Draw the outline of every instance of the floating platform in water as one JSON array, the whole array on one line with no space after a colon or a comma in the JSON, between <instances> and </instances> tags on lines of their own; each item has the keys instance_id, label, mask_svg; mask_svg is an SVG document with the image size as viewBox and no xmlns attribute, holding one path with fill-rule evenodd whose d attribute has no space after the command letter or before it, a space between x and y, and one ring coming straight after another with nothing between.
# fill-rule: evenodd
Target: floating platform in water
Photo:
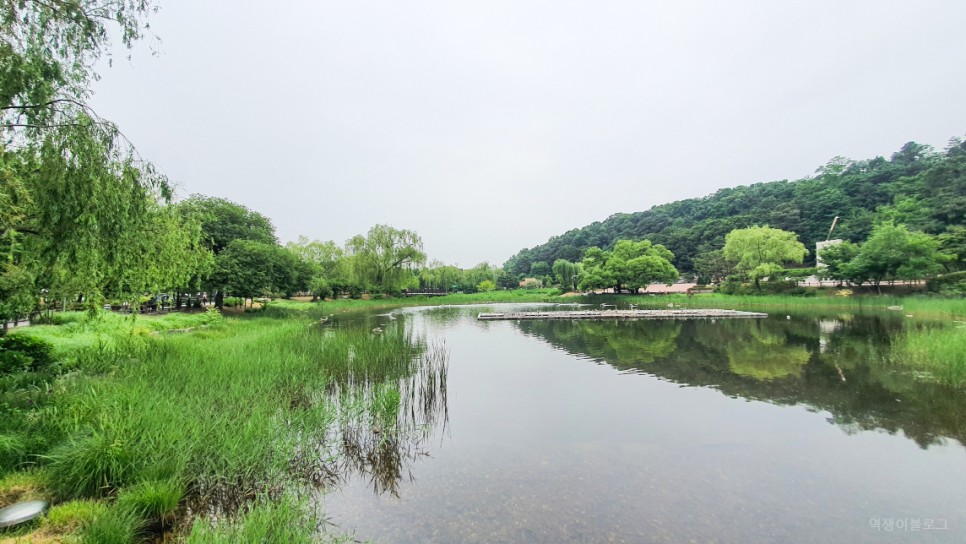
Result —
<instances>
[{"instance_id":1,"label":"floating platform in water","mask_svg":"<svg viewBox=\"0 0 966 544\"><path fill-rule=\"evenodd\" d=\"M764 313L719 309L688 309L666 310L587 310L567 311L484 313L478 314L478 320L559 320L592 319L626 320L633 319L721 319L744 318L765 318L769 316Z\"/></svg>"}]
</instances>

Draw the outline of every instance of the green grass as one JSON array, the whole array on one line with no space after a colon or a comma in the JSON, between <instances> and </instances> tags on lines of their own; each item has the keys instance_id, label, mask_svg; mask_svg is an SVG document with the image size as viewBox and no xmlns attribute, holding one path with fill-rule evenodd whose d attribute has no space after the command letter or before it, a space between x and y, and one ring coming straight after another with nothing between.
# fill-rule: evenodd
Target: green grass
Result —
<instances>
[{"instance_id":1,"label":"green grass","mask_svg":"<svg viewBox=\"0 0 966 544\"><path fill-rule=\"evenodd\" d=\"M886 311L900 307L903 314L912 314L917 317L945 319L952 318L966 318L966 298L945 298L922 295L914 295L902 297L867 295L837 296L839 289L816 290L816 296L759 295L730 295L711 293L690 296L684 295L651 296L647 295L598 295L562 297L558 289L519 290L466 294L454 294L437 297L422 297L363 300L342 299L322 302L304 302L288 300L274 300L269 305L269 309L324 315L359 310L386 309L407 306L427 305L532 302L581 302L593 304L604 302L660 307L665 307L669 304L685 307L744 308L793 308L856 311Z\"/></svg>"},{"instance_id":2,"label":"green grass","mask_svg":"<svg viewBox=\"0 0 966 544\"><path fill-rule=\"evenodd\" d=\"M45 477L38 470L29 471L11 472L0 478L0 508L8 506L16 502L41 499L44 495L46 491L45 486Z\"/></svg>"},{"instance_id":3,"label":"green grass","mask_svg":"<svg viewBox=\"0 0 966 544\"><path fill-rule=\"evenodd\" d=\"M196 520L186 540L187 544L294 544L303 543L308 544L317 542L314 520L307 516L303 505L292 497L285 496L280 500L261 500L242 516L213 525L207 520Z\"/></svg>"},{"instance_id":4,"label":"green grass","mask_svg":"<svg viewBox=\"0 0 966 544\"><path fill-rule=\"evenodd\" d=\"M403 297L372 299L343 299L309 302L281 299L271 301L268 305L269 309L276 308L297 311L321 311L325 313L335 313L345 311L365 309L396 308L406 306L414 306L456 304L502 303L523 302L558 302L566 299L561 297L558 289L519 289L506 291L501 290L468 294L452 294L441 296Z\"/></svg>"},{"instance_id":5,"label":"green grass","mask_svg":"<svg viewBox=\"0 0 966 544\"><path fill-rule=\"evenodd\" d=\"M185 485L177 480L169 479L167 480L145 481L122 490L117 497L117 508L133 512L141 519L151 524L166 528L173 524L177 511L186 492Z\"/></svg>"},{"instance_id":6,"label":"green grass","mask_svg":"<svg viewBox=\"0 0 966 544\"><path fill-rule=\"evenodd\" d=\"M13 334L30 336L47 342L53 347L54 356L62 360L75 357L85 349L103 349L127 337L141 337L168 330L193 328L210 324L219 320L221 315L209 312L189 313L176 312L157 316L125 315L108 312L100 312L94 318L83 312L66 312L54 315L56 324L50 325L35 325L16 330Z\"/></svg>"},{"instance_id":7,"label":"green grass","mask_svg":"<svg viewBox=\"0 0 966 544\"><path fill-rule=\"evenodd\" d=\"M64 534L77 533L87 528L98 518L107 514L109 507L105 503L92 500L75 500L59 504L52 507L42 522L42 528L57 533Z\"/></svg>"},{"instance_id":8,"label":"green grass","mask_svg":"<svg viewBox=\"0 0 966 544\"><path fill-rule=\"evenodd\" d=\"M152 480L177 478L190 479L195 486L213 491L235 487L239 493L257 493L285 468L284 450L293 437L281 431L285 414L296 389L321 390L328 377L307 354L302 338L314 340L301 321L262 322L244 321L208 334L205 342L189 334L150 343L140 359L115 369L110 379L81 379L70 395L47 411L56 428L68 438L48 455L53 488L64 498L109 495L124 487ZM315 422L325 424L327 406L313 406ZM306 425L312 420L304 413L299 416Z\"/></svg>"},{"instance_id":9,"label":"green grass","mask_svg":"<svg viewBox=\"0 0 966 544\"><path fill-rule=\"evenodd\" d=\"M897 340L891 358L893 362L930 373L940 382L959 387L966 386L966 327L961 325L941 328L918 328L906 330Z\"/></svg>"},{"instance_id":10,"label":"green grass","mask_svg":"<svg viewBox=\"0 0 966 544\"><path fill-rule=\"evenodd\" d=\"M188 334L162 335L131 333L147 319L140 318L133 323L110 316L102 320L65 319L65 325L35 328L31 333L57 343L59 357L72 362L61 373L45 375L42 385L18 375L3 382L2 398L12 399L26 387L39 401L0 405L0 454L16 460L15 466L42 466L48 497L81 510L91 498L111 507L88 517L64 512L62 524L93 542L130 541L131 536L169 525L189 502L195 510L214 509L225 522L210 530L198 529L199 538L225 533L227 541L263 538L271 524L294 511L278 504L253 509L237 524L232 512L247 512L250 501L311 480L322 462L334 462L330 452L320 456L317 448L329 439L328 432L350 407L354 418L391 430L401 405L399 382L414 374L427 347L400 323L379 334L344 328L321 328L303 313L290 309L270 320L261 313L234 319L217 319L201 314L184 319L162 318L148 326L154 330L211 323ZM291 541L293 533L282 531L278 541ZM75 337L99 336L97 343ZM292 523L292 531L302 532L303 526Z\"/></svg>"},{"instance_id":11,"label":"green grass","mask_svg":"<svg viewBox=\"0 0 966 544\"><path fill-rule=\"evenodd\" d=\"M902 313L937 318L959 318L966 317L966 299L955 299L914 296L903 297L856 295L845 297L827 293L820 296L808 297L773 295L752 296L746 295L702 294L690 296L684 295L650 296L636 295L582 297L574 300L613 301L659 307L671 304L682 307L749 308L808 308L854 311L886 311L890 308L901 308Z\"/></svg>"},{"instance_id":12,"label":"green grass","mask_svg":"<svg viewBox=\"0 0 966 544\"><path fill-rule=\"evenodd\" d=\"M139 536L143 535L144 521L134 512L115 507L109 509L98 515L86 526L81 531L83 544L130 544L139 540Z\"/></svg>"}]
</instances>

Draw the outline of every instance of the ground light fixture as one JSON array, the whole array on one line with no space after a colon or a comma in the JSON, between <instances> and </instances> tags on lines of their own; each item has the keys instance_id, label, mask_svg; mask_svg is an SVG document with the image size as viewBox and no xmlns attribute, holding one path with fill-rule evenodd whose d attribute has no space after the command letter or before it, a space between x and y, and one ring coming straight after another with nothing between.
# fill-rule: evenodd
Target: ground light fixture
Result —
<instances>
[{"instance_id":1,"label":"ground light fixture","mask_svg":"<svg viewBox=\"0 0 966 544\"><path fill-rule=\"evenodd\" d=\"M47 511L49 505L46 501L38 500L18 503L0 510L0 528L4 528L13 527L40 517Z\"/></svg>"}]
</instances>

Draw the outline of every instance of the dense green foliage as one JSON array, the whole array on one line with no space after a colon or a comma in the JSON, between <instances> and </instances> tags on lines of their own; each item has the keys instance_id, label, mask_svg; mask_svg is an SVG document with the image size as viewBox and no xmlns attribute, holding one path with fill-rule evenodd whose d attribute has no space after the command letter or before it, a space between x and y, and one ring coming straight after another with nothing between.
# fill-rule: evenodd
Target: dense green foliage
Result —
<instances>
[{"instance_id":1,"label":"dense green foliage","mask_svg":"<svg viewBox=\"0 0 966 544\"><path fill-rule=\"evenodd\" d=\"M635 292L640 288L645 287L652 283L671 283L678 279L678 272L670 263L674 255L661 245L655 245L647 240L636 242L629 240L618 240L611 251L605 251L595 247L587 249L582 264L582 271L579 277L579 287L584 290L591 290L612 288L618 293L625 288Z\"/></svg>"},{"instance_id":2,"label":"dense green foliage","mask_svg":"<svg viewBox=\"0 0 966 544\"><path fill-rule=\"evenodd\" d=\"M0 375L18 372L34 372L45 368L50 365L53 361L51 344L41 339L25 335L11 335L0 337Z\"/></svg>"},{"instance_id":3,"label":"dense green foliage","mask_svg":"<svg viewBox=\"0 0 966 544\"><path fill-rule=\"evenodd\" d=\"M242 205L224 199L195 194L177 205L186 217L195 217L200 223L205 241L215 254L220 254L233 240L248 240L270 245L277 243L274 226L267 217Z\"/></svg>"},{"instance_id":4,"label":"dense green foliage","mask_svg":"<svg viewBox=\"0 0 966 544\"><path fill-rule=\"evenodd\" d=\"M387 225L376 225L369 230L366 236L358 235L346 242L346 253L349 260L349 268L358 282L370 288L386 292L396 291L419 285L411 269L427 261L423 250L421 237L413 231L396 229Z\"/></svg>"},{"instance_id":5,"label":"dense green foliage","mask_svg":"<svg viewBox=\"0 0 966 544\"><path fill-rule=\"evenodd\" d=\"M955 260L955 256L944 254L940 251L940 243L933 237L921 232L911 232L903 225L895 225L891 222L885 222L876 226L868 240L860 245L844 242L822 250L822 256L828 267L824 272L827 277L857 283L869 282L878 287L883 281L894 280L920 280L942 271L945 264Z\"/></svg>"},{"instance_id":6,"label":"dense green foliage","mask_svg":"<svg viewBox=\"0 0 966 544\"><path fill-rule=\"evenodd\" d=\"M736 263L735 268L737 272L752 279L757 287L762 278L778 275L784 264L801 264L808 251L797 239L796 235L790 232L768 227L753 226L745 229L735 229L726 236L722 255L725 259Z\"/></svg>"},{"instance_id":7,"label":"dense green foliage","mask_svg":"<svg viewBox=\"0 0 966 544\"><path fill-rule=\"evenodd\" d=\"M927 287L929 291L948 295L962 296L966 295L966 271L957 272L948 274L941 277L930 279L927 283Z\"/></svg>"},{"instance_id":8,"label":"dense green foliage","mask_svg":"<svg viewBox=\"0 0 966 544\"><path fill-rule=\"evenodd\" d=\"M312 271L311 266L300 259L297 255L285 248L278 245L242 239L235 239L215 258L215 268L208 282L219 290L230 292L234 295L249 298L260 296L269 296L276 293L289 296L308 289Z\"/></svg>"},{"instance_id":9,"label":"dense green foliage","mask_svg":"<svg viewBox=\"0 0 966 544\"><path fill-rule=\"evenodd\" d=\"M342 248L331 241L324 242L301 236L298 241L280 246L275 236L275 227L268 218L239 204L223 199L195 195L178 205L183 215L200 221L203 237L216 258L209 274L200 278L210 291L218 293L217 302L223 293L246 298L277 295L288 296L308 292L318 299L340 294L358 295L366 291L398 291L416 283L413 267L425 259L420 238L415 232L395 229L386 225L376 225L365 235L354 236Z\"/></svg>"},{"instance_id":10,"label":"dense green foliage","mask_svg":"<svg viewBox=\"0 0 966 544\"><path fill-rule=\"evenodd\" d=\"M564 259L557 259L554 263L552 268L558 282L562 289L570 291L576 290L578 286L579 277L582 270L582 264L576 264Z\"/></svg>"},{"instance_id":11,"label":"dense green foliage","mask_svg":"<svg viewBox=\"0 0 966 544\"><path fill-rule=\"evenodd\" d=\"M85 104L91 82L97 78L93 62L109 51L110 36L118 36L126 47L139 40L154 7L151 1L96 2L87 0L43 2L3 2L0 6L0 256L0 322L21 317L37 309L43 289L48 300L71 299L83 294L88 308L95 310L106 297L136 302L145 292L184 285L206 263L207 253L200 244L198 224L176 214L168 204L172 195L168 181L140 157L112 123L100 118Z\"/></svg>"},{"instance_id":12,"label":"dense green foliage","mask_svg":"<svg viewBox=\"0 0 966 544\"><path fill-rule=\"evenodd\" d=\"M481 263L469 269L461 269L457 267L443 264L437 260L418 271L418 290L434 292L472 293L500 288L501 289L516 289L519 285L519 281L506 273L503 269L495 267L486 262ZM480 289L481 285L485 285L487 289Z\"/></svg>"},{"instance_id":13,"label":"dense green foliage","mask_svg":"<svg viewBox=\"0 0 966 544\"><path fill-rule=\"evenodd\" d=\"M684 200L657 206L642 212L616 214L603 221L553 237L544 244L521 251L506 262L505 269L514 276L527 274L535 262L553 263L557 258L578 262L586 249L594 246L607 249L620 239L648 239L669 249L675 256L673 263L680 271L715 270L714 259L706 254L723 247L725 236L733 230L761 224L795 233L808 249L813 249L815 243L826 239L834 216L842 218L833 236L854 242L866 241L877 222L892 220L913 230L940 236L944 249L960 256L950 267L963 268L966 252L961 251L966 241L963 225L966 220L966 144L954 138L944 153L938 153L923 145L908 143L888 159L881 157L857 161L835 158L813 176L795 181L777 181L723 189L707 197Z\"/></svg>"}]
</instances>

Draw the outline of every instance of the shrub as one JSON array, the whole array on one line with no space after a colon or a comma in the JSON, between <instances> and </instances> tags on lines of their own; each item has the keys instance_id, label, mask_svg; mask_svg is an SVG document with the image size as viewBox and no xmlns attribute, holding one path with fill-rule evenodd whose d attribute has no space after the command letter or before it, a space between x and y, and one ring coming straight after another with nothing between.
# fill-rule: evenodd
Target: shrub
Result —
<instances>
[{"instance_id":1,"label":"shrub","mask_svg":"<svg viewBox=\"0 0 966 544\"><path fill-rule=\"evenodd\" d=\"M741 280L734 276L728 276L725 280L717 285L716 292L724 294L738 294L742 287Z\"/></svg>"},{"instance_id":2,"label":"shrub","mask_svg":"<svg viewBox=\"0 0 966 544\"><path fill-rule=\"evenodd\" d=\"M496 290L496 285L493 281L489 280L483 280L476 287L478 291L483 292L488 292Z\"/></svg>"},{"instance_id":3,"label":"shrub","mask_svg":"<svg viewBox=\"0 0 966 544\"><path fill-rule=\"evenodd\" d=\"M781 295L804 296L813 296L817 293L813 290L805 288L792 281L775 281L761 282L759 289L750 283L743 283L734 278L730 277L718 286L717 292L732 295Z\"/></svg>"},{"instance_id":4,"label":"shrub","mask_svg":"<svg viewBox=\"0 0 966 544\"><path fill-rule=\"evenodd\" d=\"M51 344L38 338L19 334L12 334L0 338L0 374L28 371L37 371L45 368L53 362L52 349Z\"/></svg>"},{"instance_id":5,"label":"shrub","mask_svg":"<svg viewBox=\"0 0 966 544\"><path fill-rule=\"evenodd\" d=\"M531 289L536 289L542 287L541 281L534 278L525 278L520 285L521 288L530 290Z\"/></svg>"},{"instance_id":6,"label":"shrub","mask_svg":"<svg viewBox=\"0 0 966 544\"><path fill-rule=\"evenodd\" d=\"M362 287L356 284L349 284L346 289L351 299L359 299L364 291Z\"/></svg>"},{"instance_id":7,"label":"shrub","mask_svg":"<svg viewBox=\"0 0 966 544\"><path fill-rule=\"evenodd\" d=\"M210 306L205 312L203 319L203 323L206 325L213 325L221 323L224 321L224 317L220 311L216 308Z\"/></svg>"}]
</instances>

